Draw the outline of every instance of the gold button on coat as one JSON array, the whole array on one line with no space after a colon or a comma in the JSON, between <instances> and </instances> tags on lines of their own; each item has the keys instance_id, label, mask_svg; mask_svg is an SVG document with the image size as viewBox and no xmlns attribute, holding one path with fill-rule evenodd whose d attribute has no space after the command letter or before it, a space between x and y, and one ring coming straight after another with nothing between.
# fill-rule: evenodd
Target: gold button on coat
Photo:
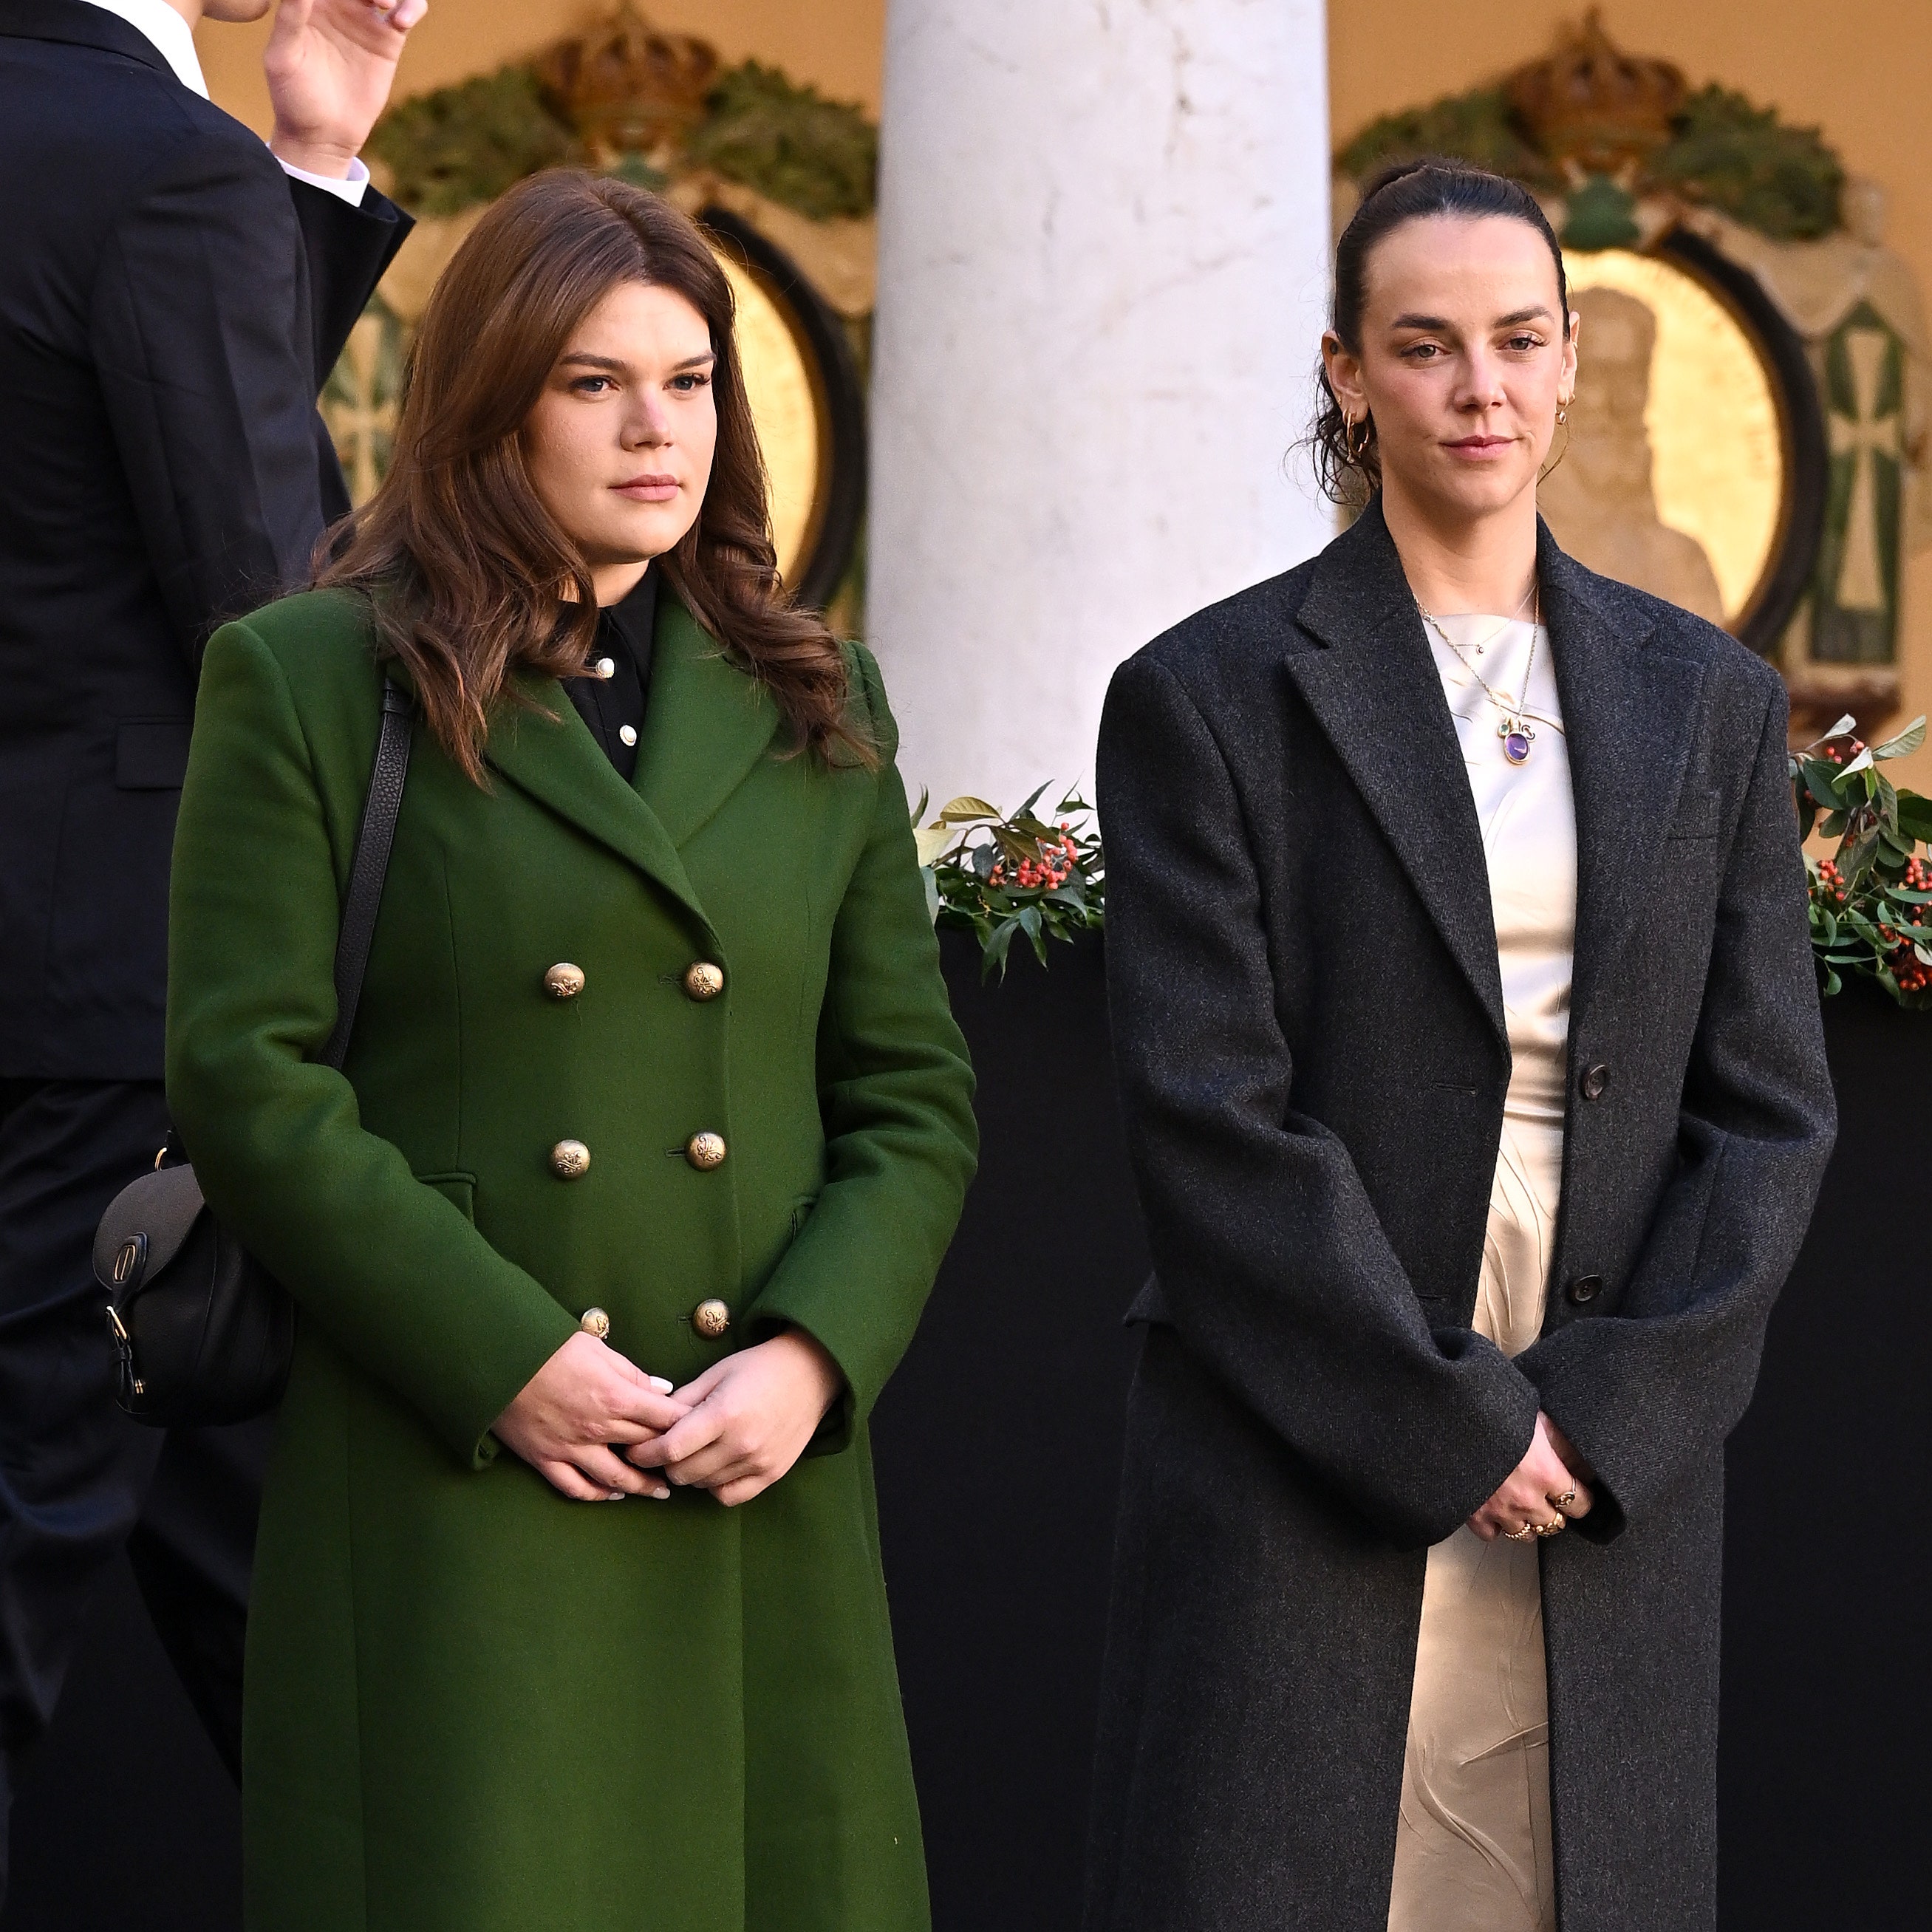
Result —
<instances>
[{"instance_id":1,"label":"gold button on coat","mask_svg":"<svg viewBox=\"0 0 1932 1932\"><path fill-rule=\"evenodd\" d=\"M550 1162L554 1171L561 1178L571 1180L580 1177L588 1171L591 1163L591 1154L586 1145L580 1141L566 1138L556 1143L551 1151Z\"/></svg>"},{"instance_id":2,"label":"gold button on coat","mask_svg":"<svg viewBox=\"0 0 1932 1932\"><path fill-rule=\"evenodd\" d=\"M721 1136L709 1131L694 1134L686 1145L685 1155L691 1166L698 1169L707 1171L721 1166L726 1158L727 1145Z\"/></svg>"},{"instance_id":3,"label":"gold button on coat","mask_svg":"<svg viewBox=\"0 0 1932 1932\"><path fill-rule=\"evenodd\" d=\"M728 1304L721 1299L708 1298L698 1304L691 1317L693 1327L700 1335L708 1340L715 1340L723 1335L730 1325L730 1313Z\"/></svg>"},{"instance_id":4,"label":"gold button on coat","mask_svg":"<svg viewBox=\"0 0 1932 1932\"><path fill-rule=\"evenodd\" d=\"M605 1310L593 1306L586 1310L580 1318L579 1327L581 1330L601 1340L607 1339L610 1329L610 1318Z\"/></svg>"},{"instance_id":5,"label":"gold button on coat","mask_svg":"<svg viewBox=\"0 0 1932 1932\"><path fill-rule=\"evenodd\" d=\"M580 968L569 962L560 962L548 970L544 978L544 987L551 997L560 1001L573 998L584 989L586 976Z\"/></svg>"},{"instance_id":6,"label":"gold button on coat","mask_svg":"<svg viewBox=\"0 0 1932 1932\"><path fill-rule=\"evenodd\" d=\"M688 997L698 1002L708 1001L722 991L724 982L722 970L713 963L700 961L688 966L682 977L682 986Z\"/></svg>"}]
</instances>

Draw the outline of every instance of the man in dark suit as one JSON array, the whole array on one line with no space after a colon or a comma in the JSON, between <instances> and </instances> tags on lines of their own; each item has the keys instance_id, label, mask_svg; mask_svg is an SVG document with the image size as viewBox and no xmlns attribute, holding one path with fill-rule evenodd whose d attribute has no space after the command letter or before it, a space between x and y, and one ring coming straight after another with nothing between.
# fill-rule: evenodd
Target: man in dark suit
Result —
<instances>
[{"instance_id":1,"label":"man in dark suit","mask_svg":"<svg viewBox=\"0 0 1932 1932\"><path fill-rule=\"evenodd\" d=\"M424 0L284 0L264 60L277 122L269 146L207 100L191 32L198 20L259 19L270 0L0 0L0 1897L4 1894L4 1822L18 1756L48 1724L92 1586L124 1544L157 1627L208 1730L232 1768L238 1762L241 1651L264 1429L155 1432L129 1424L114 1407L91 1231L112 1194L149 1164L166 1130L161 1081L167 868L202 642L218 622L302 580L326 522L348 504L315 400L350 328L410 226L354 158L387 97L398 53Z\"/></svg>"}]
</instances>

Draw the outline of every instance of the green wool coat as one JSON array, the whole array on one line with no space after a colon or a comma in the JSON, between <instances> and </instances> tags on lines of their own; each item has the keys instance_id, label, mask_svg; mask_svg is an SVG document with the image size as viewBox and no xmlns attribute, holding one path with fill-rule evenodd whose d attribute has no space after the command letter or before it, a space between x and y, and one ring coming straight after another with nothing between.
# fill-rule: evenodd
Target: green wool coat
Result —
<instances>
[{"instance_id":1,"label":"green wool coat","mask_svg":"<svg viewBox=\"0 0 1932 1932\"><path fill-rule=\"evenodd\" d=\"M928 1924L922 1853L880 1568L866 1415L911 1336L975 1166L970 1069L944 993L876 667L854 649L854 702L886 755L876 772L784 755L776 707L665 594L634 787L618 777L558 685L528 682L541 710L505 706L489 736L488 788L470 784L419 727L352 1049L341 1075L314 1061L333 1024L332 950L378 728L380 679L362 604L334 592L292 597L218 632L207 650L174 859L168 1063L170 1103L213 1208L298 1298L299 1337L261 1520L248 1653L244 1792L248 1926L256 1932L907 1932ZM567 1501L489 1435L492 1421L594 1305L609 1312L611 1343L646 1371L685 1383L730 1349L796 1323L830 1350L850 1387L804 1460L760 1498L730 1510L700 1491L591 1505ZM723 969L722 994L695 1000L682 978L696 961ZM725 1140L722 1165L700 1172L682 1150L700 1131ZM698 1333L692 1311L715 1296L732 1311L722 1340ZM551 1150L566 1138L589 1147L588 1172L561 1178ZM547 969L568 961L586 976L574 998L547 991Z\"/></svg>"}]
</instances>

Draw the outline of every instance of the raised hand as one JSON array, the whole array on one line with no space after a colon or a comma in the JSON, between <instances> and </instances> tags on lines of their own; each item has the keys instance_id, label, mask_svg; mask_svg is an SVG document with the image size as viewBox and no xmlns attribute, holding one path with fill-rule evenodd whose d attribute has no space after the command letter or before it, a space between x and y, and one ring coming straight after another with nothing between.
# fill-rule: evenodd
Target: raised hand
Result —
<instances>
[{"instance_id":1,"label":"raised hand","mask_svg":"<svg viewBox=\"0 0 1932 1932\"><path fill-rule=\"evenodd\" d=\"M629 1461L643 1468L660 1468L676 1485L706 1488L728 1507L750 1500L782 1477L796 1462L844 1382L830 1354L812 1336L794 1329L728 1356L676 1392L676 1400L690 1405L689 1413L661 1436L627 1452Z\"/></svg>"},{"instance_id":2,"label":"raised hand","mask_svg":"<svg viewBox=\"0 0 1932 1932\"><path fill-rule=\"evenodd\" d=\"M1532 1444L1516 1470L1480 1508L1467 1520L1469 1529L1486 1542L1501 1535L1522 1541L1538 1534L1555 1534L1569 1521L1586 1516L1594 1502L1580 1459L1551 1420L1539 1412Z\"/></svg>"},{"instance_id":3,"label":"raised hand","mask_svg":"<svg viewBox=\"0 0 1932 1932\"><path fill-rule=\"evenodd\" d=\"M270 145L280 160L314 173L344 177L388 100L398 59L409 32L426 14L428 0L281 0L262 62L275 116Z\"/></svg>"},{"instance_id":4,"label":"raised hand","mask_svg":"<svg viewBox=\"0 0 1932 1932\"><path fill-rule=\"evenodd\" d=\"M619 1452L628 1447L650 1443L688 1415L691 1403L672 1394L669 1382L647 1376L620 1353L586 1332L567 1339L493 1424L492 1434L566 1496L581 1501L617 1500L627 1495L648 1495L663 1500L670 1492L664 1478L634 1468Z\"/></svg>"}]
</instances>

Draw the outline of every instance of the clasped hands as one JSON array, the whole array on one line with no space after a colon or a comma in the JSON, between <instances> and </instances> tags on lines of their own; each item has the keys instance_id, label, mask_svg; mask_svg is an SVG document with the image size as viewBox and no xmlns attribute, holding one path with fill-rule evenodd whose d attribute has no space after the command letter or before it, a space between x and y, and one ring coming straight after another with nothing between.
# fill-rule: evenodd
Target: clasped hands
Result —
<instances>
[{"instance_id":1,"label":"clasped hands","mask_svg":"<svg viewBox=\"0 0 1932 1932\"><path fill-rule=\"evenodd\" d=\"M647 1373L590 1334L574 1334L554 1354L498 1418L491 1432L565 1496L581 1501L619 1500L632 1495L665 1499L674 1486L704 1488L728 1507L748 1501L782 1477L797 1461L844 1382L830 1353L805 1332L793 1328L724 1358L681 1389Z\"/></svg>"},{"instance_id":2,"label":"clasped hands","mask_svg":"<svg viewBox=\"0 0 1932 1932\"><path fill-rule=\"evenodd\" d=\"M1571 1521L1587 1515L1594 1503L1588 1480L1592 1472L1555 1423L1539 1411L1531 1446L1515 1471L1486 1502L1467 1519L1468 1527L1484 1542L1502 1536L1516 1541L1554 1534Z\"/></svg>"}]
</instances>

